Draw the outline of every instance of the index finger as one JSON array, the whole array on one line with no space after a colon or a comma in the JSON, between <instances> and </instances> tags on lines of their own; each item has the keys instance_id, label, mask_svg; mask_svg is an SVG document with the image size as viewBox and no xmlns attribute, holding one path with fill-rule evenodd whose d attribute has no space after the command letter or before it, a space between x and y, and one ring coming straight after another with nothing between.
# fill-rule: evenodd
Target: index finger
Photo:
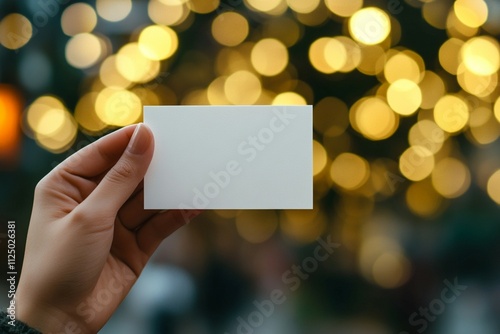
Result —
<instances>
[{"instance_id":1,"label":"index finger","mask_svg":"<svg viewBox=\"0 0 500 334\"><path fill-rule=\"evenodd\" d=\"M127 146L135 129L136 123L118 130L103 137L73 154L67 159L61 163L58 167L63 169L70 174L86 178L91 178L99 175L110 169L120 158Z\"/></svg>"}]
</instances>

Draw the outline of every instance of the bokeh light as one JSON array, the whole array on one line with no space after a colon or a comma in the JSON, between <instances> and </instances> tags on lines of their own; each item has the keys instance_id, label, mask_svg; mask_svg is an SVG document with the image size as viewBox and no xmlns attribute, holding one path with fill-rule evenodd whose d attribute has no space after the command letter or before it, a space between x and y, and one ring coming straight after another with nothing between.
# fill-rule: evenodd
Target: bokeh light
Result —
<instances>
[{"instance_id":1,"label":"bokeh light","mask_svg":"<svg viewBox=\"0 0 500 334\"><path fill-rule=\"evenodd\" d=\"M466 25L470 27L476 28L481 26L487 21L488 17L488 7L486 3L482 0L457 0L454 4L454 11L459 20Z\"/></svg>"},{"instance_id":2,"label":"bokeh light","mask_svg":"<svg viewBox=\"0 0 500 334\"><path fill-rule=\"evenodd\" d=\"M317 103L314 108L313 125L315 130L321 133L326 133L328 130L330 134L335 134L339 135L344 132L349 124L348 107L341 99L333 97L326 97Z\"/></svg>"},{"instance_id":3,"label":"bokeh light","mask_svg":"<svg viewBox=\"0 0 500 334\"><path fill-rule=\"evenodd\" d=\"M447 21L448 14L450 10L450 3L446 1L425 1L425 2L422 8L422 13L423 17L427 23L434 27L438 29L445 29Z\"/></svg>"},{"instance_id":4,"label":"bokeh light","mask_svg":"<svg viewBox=\"0 0 500 334\"><path fill-rule=\"evenodd\" d=\"M34 132L39 132L47 135L56 130L61 126L61 123L55 125L55 130L51 130L54 125L46 122L45 124L51 128L48 130L44 130L40 125L47 112L54 110L64 111L64 106L60 100L52 96L41 96L33 102L27 111L26 119L29 126Z\"/></svg>"},{"instance_id":5,"label":"bokeh light","mask_svg":"<svg viewBox=\"0 0 500 334\"><path fill-rule=\"evenodd\" d=\"M85 133L100 134L110 127L124 126L141 120L143 104L180 103L184 104L241 105L261 104L288 105L315 104L313 123L316 135L314 145L314 174L318 180L318 196L323 197L329 187L370 196L384 192L389 197L395 193L381 184L387 168L418 184L430 185L437 198L454 198L463 194L473 181L472 168L454 157L451 137L461 133L475 145L490 145L500 137L500 104L498 96L498 71L500 67L500 48L497 39L479 33L480 29L495 29L491 19L497 8L484 0L459 0L451 4L434 1L407 4L421 9L424 20L433 27L446 30L448 36L438 48L439 67L425 63L422 53L398 45L403 29L396 16L396 8L371 7L362 0L349 1L245 0L238 5L196 0L150 0L147 5L147 15L153 23L130 31L130 40L118 46L116 53L110 53L118 45L100 33L97 17L113 23L128 19L135 4L129 0L97 1L94 5L80 2L67 6L62 13L60 24L64 33L70 37L66 46L66 60L74 67L93 73L98 65L98 76L89 80L88 89L76 102L71 118ZM312 84L297 74L302 71L293 61L295 44L309 45L308 59L313 68L333 83L352 72L374 77L380 83L355 99L331 96L327 90L316 92ZM210 35L220 46L214 59L214 76L208 67L211 61L200 53L189 53L178 59L180 75L170 69L174 55L179 51L181 34L189 29L198 14L209 14ZM357 140L385 141L400 131L407 131L408 147L399 157L392 156L392 164L376 163L356 153ZM19 48L33 36L29 19L19 13L5 16L0 25L5 31L26 34L25 42L11 48ZM61 124L71 112L59 104L53 111L43 113L45 121L36 126L33 135L52 133L48 124ZM320 28L329 19L343 25L342 29L325 35L318 34L303 41L307 26ZM265 15L259 27L253 25L249 16L234 7L243 5L257 16ZM454 189L445 178L437 176L452 165L457 181ZM36 92L50 83L51 72L40 83L31 85ZM420 216L428 216L410 200L411 211ZM338 180L339 171L353 173L350 177ZM414 193L421 186L410 187ZM284 15L289 8L293 16ZM439 212L441 206L428 211ZM361 135L358 140L351 130ZM33 110L44 104L36 103Z\"/></svg>"},{"instance_id":6,"label":"bokeh light","mask_svg":"<svg viewBox=\"0 0 500 334\"><path fill-rule=\"evenodd\" d=\"M363 0L354 0L350 1L338 0L325 0L326 5L331 12L339 16L344 17L349 17L359 10L360 10L363 5Z\"/></svg>"},{"instance_id":7,"label":"bokeh light","mask_svg":"<svg viewBox=\"0 0 500 334\"><path fill-rule=\"evenodd\" d=\"M219 15L215 18L212 24L212 34L217 42L222 45L229 46L235 46L241 44L247 37L249 33L249 26L248 22L246 18L240 14L232 12L227 12Z\"/></svg>"},{"instance_id":8,"label":"bokeh light","mask_svg":"<svg viewBox=\"0 0 500 334\"><path fill-rule=\"evenodd\" d=\"M355 130L359 132L364 136L372 140L382 140L390 137L397 129L399 122L399 118L385 101L377 97L370 97L372 98L367 98L354 105L351 109L350 114L351 124Z\"/></svg>"},{"instance_id":9,"label":"bokeh light","mask_svg":"<svg viewBox=\"0 0 500 334\"><path fill-rule=\"evenodd\" d=\"M469 187L471 182L470 173L465 164L458 160L453 158L445 158L437 163L432 173L432 183L437 192L446 198L455 198L461 196Z\"/></svg>"},{"instance_id":10,"label":"bokeh light","mask_svg":"<svg viewBox=\"0 0 500 334\"><path fill-rule=\"evenodd\" d=\"M287 0L287 3L290 8L295 12L305 14L310 13L317 9L320 4L320 0L311 0L307 1L299 0Z\"/></svg>"},{"instance_id":11,"label":"bokeh light","mask_svg":"<svg viewBox=\"0 0 500 334\"><path fill-rule=\"evenodd\" d=\"M245 0L245 2L249 8L253 10L262 12L273 15L278 15L283 13L287 9L287 5L286 1L282 0Z\"/></svg>"},{"instance_id":12,"label":"bokeh light","mask_svg":"<svg viewBox=\"0 0 500 334\"><path fill-rule=\"evenodd\" d=\"M410 80L418 84L421 80L424 70L423 61L420 56L414 54L409 52L397 52L391 57L390 57L385 66L384 70L384 74L386 79L389 83L393 83L398 80L403 79Z\"/></svg>"},{"instance_id":13,"label":"bokeh light","mask_svg":"<svg viewBox=\"0 0 500 334\"><path fill-rule=\"evenodd\" d=\"M256 103L260 96L262 92L262 86L260 81L258 77L254 74L248 71L243 70L234 73L227 78L224 87L225 94L229 102L236 105L250 105Z\"/></svg>"},{"instance_id":14,"label":"bokeh light","mask_svg":"<svg viewBox=\"0 0 500 334\"><path fill-rule=\"evenodd\" d=\"M342 153L332 162L330 170L330 176L333 182L345 190L355 190L361 187L368 179L370 174L369 165L365 159L353 153Z\"/></svg>"},{"instance_id":15,"label":"bokeh light","mask_svg":"<svg viewBox=\"0 0 500 334\"><path fill-rule=\"evenodd\" d=\"M119 73L126 79L132 82L148 82L159 74L159 62L146 57L143 53L138 43L129 43L122 47L118 52L116 56L116 67Z\"/></svg>"},{"instance_id":16,"label":"bokeh light","mask_svg":"<svg viewBox=\"0 0 500 334\"><path fill-rule=\"evenodd\" d=\"M487 186L487 190L488 194L493 201L500 205L500 170L496 170L491 176L488 180Z\"/></svg>"},{"instance_id":17,"label":"bokeh light","mask_svg":"<svg viewBox=\"0 0 500 334\"><path fill-rule=\"evenodd\" d=\"M439 60L441 65L445 70L451 74L457 74L458 68L461 63L461 57L462 57L460 53L463 45L465 45L463 41L457 38L451 38L444 42L441 46L439 52Z\"/></svg>"},{"instance_id":18,"label":"bokeh light","mask_svg":"<svg viewBox=\"0 0 500 334\"><path fill-rule=\"evenodd\" d=\"M400 158L399 163L401 173L408 179L414 181L420 181L428 177L431 173L434 168L435 162L434 157L431 151L425 147L417 145L413 145L403 152Z\"/></svg>"},{"instance_id":19,"label":"bokeh light","mask_svg":"<svg viewBox=\"0 0 500 334\"><path fill-rule=\"evenodd\" d=\"M312 12L308 13L295 13L297 21L305 26L314 27L320 26L327 21L329 17L329 13L327 9L323 6L323 1L321 1L319 6L315 8ZM292 1L298 1L294 0Z\"/></svg>"},{"instance_id":20,"label":"bokeh light","mask_svg":"<svg viewBox=\"0 0 500 334\"><path fill-rule=\"evenodd\" d=\"M189 16L191 12L186 5L186 1L180 0L165 1L163 0L150 0L148 4L148 14L151 20L157 24L167 25L168 26L177 26L182 24Z\"/></svg>"},{"instance_id":21,"label":"bokeh light","mask_svg":"<svg viewBox=\"0 0 500 334\"><path fill-rule=\"evenodd\" d=\"M335 68L331 67L325 56L326 54L326 48L328 44L333 40L327 37L323 37L318 39L311 44L309 51L309 58L312 65L319 71L323 73L328 74L335 72L336 70ZM340 57L346 57L344 50ZM338 55L335 57L339 57Z\"/></svg>"},{"instance_id":22,"label":"bokeh light","mask_svg":"<svg viewBox=\"0 0 500 334\"><path fill-rule=\"evenodd\" d=\"M226 105L230 104L230 103L226 97L224 89L227 77L221 76L223 77L219 77L212 81L207 90L207 97L211 105Z\"/></svg>"},{"instance_id":23,"label":"bokeh light","mask_svg":"<svg viewBox=\"0 0 500 334\"><path fill-rule=\"evenodd\" d=\"M80 98L75 108L74 115L75 119L84 131L90 134L98 134L107 128L108 125L99 118L96 113L96 100L98 96L98 93L92 92L88 93Z\"/></svg>"},{"instance_id":24,"label":"bokeh light","mask_svg":"<svg viewBox=\"0 0 500 334\"><path fill-rule=\"evenodd\" d=\"M402 252L401 245L392 237L388 234L384 234L378 231L374 226L370 234L365 233L359 252L359 268L364 277L383 288L390 289L399 287L407 281L410 276L411 265L406 257ZM378 225L376 221L373 223Z\"/></svg>"},{"instance_id":25,"label":"bokeh light","mask_svg":"<svg viewBox=\"0 0 500 334\"><path fill-rule=\"evenodd\" d=\"M50 167L90 142L118 128L142 121L143 105L313 105L312 176L313 184L313 210L215 210L201 214L204 224L187 225L164 246L156 263L185 269L199 281L227 279L228 310L246 309L239 297L265 293L281 282L283 273L315 249L318 238L335 238L343 247L323 262L306 288L293 296L289 305L261 329L268 332L290 332L279 327L283 318L292 329L311 332L396 333L418 305L437 297L420 291L435 291L445 278L440 273L486 272L483 261L449 263L435 270L436 261L447 259L457 249L463 249L463 236L467 236L467 247L491 253L497 243L495 213L500 203L500 91L499 82L500 58L500 2L495 0L406 0L402 1L326 0L101 0L60 4L33 0L17 5L18 14L6 12L0 18L1 78L14 83L0 88L0 169L5 161L19 169L3 185L28 174L20 185L33 183L43 167ZM334 303L322 303L317 295L333 301L338 285L369 296L380 296L384 289L395 289L386 296L404 311L394 313L391 307L359 309L362 316L352 316L350 309L337 315ZM206 319L203 309L196 305L196 330L208 333L224 330L221 325ZM443 332L454 332L447 327L470 302L461 299L439 323ZM312 305L321 312L315 312L314 326L310 328L306 313L298 305ZM24 190L16 190L6 203L24 203ZM175 332L194 331L190 325L186 328L168 315ZM290 309L306 320L303 324L286 321ZM170 243L187 247L185 252L171 252ZM220 322L238 318L238 314L220 314ZM328 282L342 282L320 290ZM198 290L202 297L210 286ZM476 297L494 288L486 287ZM24 207L20 217L30 210Z\"/></svg>"},{"instance_id":26,"label":"bokeh light","mask_svg":"<svg viewBox=\"0 0 500 334\"><path fill-rule=\"evenodd\" d=\"M327 164L327 155L326 151L322 145L318 142L317 141L313 141L313 175L315 176L322 172L325 168Z\"/></svg>"},{"instance_id":27,"label":"bokeh light","mask_svg":"<svg viewBox=\"0 0 500 334\"><path fill-rule=\"evenodd\" d=\"M278 39L288 47L295 45L303 34L303 26L299 25L299 23L291 18L285 16L281 17L278 17L268 22L266 22L263 28L263 38L271 38Z\"/></svg>"},{"instance_id":28,"label":"bokeh light","mask_svg":"<svg viewBox=\"0 0 500 334\"><path fill-rule=\"evenodd\" d=\"M72 37L67 43L65 52L68 63L74 67L82 69L88 68L96 64L103 55L104 52L102 43L97 36L89 33L82 33Z\"/></svg>"},{"instance_id":29,"label":"bokeh light","mask_svg":"<svg viewBox=\"0 0 500 334\"><path fill-rule=\"evenodd\" d=\"M24 46L32 38L33 32L33 28L31 23L26 17L22 15L17 13L13 13L6 16L0 21L0 44L6 48L14 50L18 49Z\"/></svg>"},{"instance_id":30,"label":"bokeh light","mask_svg":"<svg viewBox=\"0 0 500 334\"><path fill-rule=\"evenodd\" d=\"M77 131L77 124L73 117L68 111L61 101L57 98L52 96L41 96L32 103L28 109L26 118L29 126L33 132L36 140L39 145L52 152L57 153L63 152L69 148L73 143L76 137Z\"/></svg>"},{"instance_id":31,"label":"bokeh light","mask_svg":"<svg viewBox=\"0 0 500 334\"><path fill-rule=\"evenodd\" d=\"M434 111L434 118L436 123L444 130L450 133L456 133L464 129L464 127L468 124L469 116L469 112L468 107L465 101L458 96L450 95L446 95L440 99L436 104Z\"/></svg>"},{"instance_id":32,"label":"bokeh light","mask_svg":"<svg viewBox=\"0 0 500 334\"><path fill-rule=\"evenodd\" d=\"M470 126L469 132L473 139L477 144L484 145L490 144L496 141L500 136L500 124L496 119L491 109L487 107L478 107L471 112L469 124Z\"/></svg>"},{"instance_id":33,"label":"bokeh light","mask_svg":"<svg viewBox=\"0 0 500 334\"><path fill-rule=\"evenodd\" d=\"M178 45L178 38L176 33L170 28L166 26L154 25L145 28L140 34L138 44L140 50L144 56L152 60L163 60L169 58L177 51Z\"/></svg>"},{"instance_id":34,"label":"bokeh light","mask_svg":"<svg viewBox=\"0 0 500 334\"><path fill-rule=\"evenodd\" d=\"M495 72L491 75L478 75L470 71L462 64L458 67L457 76L457 80L459 84L465 91L474 95L478 97L486 97L493 93L497 87L498 81L498 76Z\"/></svg>"},{"instance_id":35,"label":"bokeh light","mask_svg":"<svg viewBox=\"0 0 500 334\"><path fill-rule=\"evenodd\" d=\"M361 58L360 62L358 66L358 70L362 73L368 75L376 75L380 73L384 70L385 59L386 57L384 49L380 46L376 45L370 46L364 46L360 48L361 54Z\"/></svg>"},{"instance_id":36,"label":"bokeh light","mask_svg":"<svg viewBox=\"0 0 500 334\"><path fill-rule=\"evenodd\" d=\"M414 82L410 80L406 79L399 79L390 85L387 91L387 99L390 106L394 111L401 115L407 116L412 114L418 110L421 105L422 101L422 94L420 89L418 85Z\"/></svg>"},{"instance_id":37,"label":"bokeh light","mask_svg":"<svg viewBox=\"0 0 500 334\"><path fill-rule=\"evenodd\" d=\"M499 123L500 121L500 96L496 101L494 105L494 114L496 118L498 121Z\"/></svg>"},{"instance_id":38,"label":"bokeh light","mask_svg":"<svg viewBox=\"0 0 500 334\"><path fill-rule=\"evenodd\" d=\"M99 119L105 124L113 126L126 126L138 122L142 116L142 103L138 96L132 92L127 90L115 87L108 87L101 91L96 98L95 103L95 112Z\"/></svg>"},{"instance_id":39,"label":"bokeh light","mask_svg":"<svg viewBox=\"0 0 500 334\"><path fill-rule=\"evenodd\" d=\"M69 36L73 36L82 33L88 33L92 32L95 27L97 23L97 16L95 11L91 5L84 3L76 3L67 7L64 11L61 17L61 26L64 33Z\"/></svg>"},{"instance_id":40,"label":"bokeh light","mask_svg":"<svg viewBox=\"0 0 500 334\"><path fill-rule=\"evenodd\" d=\"M381 43L388 37L391 30L391 25L389 16L383 11L375 7L367 7L357 11L349 20L349 30L352 37L359 42L368 45L373 45Z\"/></svg>"},{"instance_id":41,"label":"bokeh light","mask_svg":"<svg viewBox=\"0 0 500 334\"><path fill-rule=\"evenodd\" d=\"M219 7L220 3L220 0L207 1L203 0L190 0L186 2L188 6L193 12L201 14L206 14L211 12L215 10Z\"/></svg>"},{"instance_id":42,"label":"bokeh light","mask_svg":"<svg viewBox=\"0 0 500 334\"><path fill-rule=\"evenodd\" d=\"M408 280L410 273L410 263L402 254L387 252L379 256L375 261L372 268L374 281L382 287L385 288L395 288L400 286Z\"/></svg>"},{"instance_id":43,"label":"bokeh light","mask_svg":"<svg viewBox=\"0 0 500 334\"><path fill-rule=\"evenodd\" d=\"M19 127L21 116L21 101L18 92L13 88L6 85L0 85L0 161L4 164L9 161L13 161L17 160L18 152L21 136L21 132Z\"/></svg>"},{"instance_id":44,"label":"bokeh light","mask_svg":"<svg viewBox=\"0 0 500 334\"><path fill-rule=\"evenodd\" d=\"M113 22L117 22L122 20L126 18L130 13L132 9L132 0L96 0L96 9L99 16L108 21Z\"/></svg>"},{"instance_id":45,"label":"bokeh light","mask_svg":"<svg viewBox=\"0 0 500 334\"><path fill-rule=\"evenodd\" d=\"M429 180L425 180L423 181L414 183L409 186L406 192L406 201L407 205L411 212L412 212L418 216L426 218L430 218L435 216L439 213L443 206L444 199L435 189Z\"/></svg>"},{"instance_id":46,"label":"bokeh light","mask_svg":"<svg viewBox=\"0 0 500 334\"><path fill-rule=\"evenodd\" d=\"M325 55L326 59L330 66L331 66L337 70L337 61L335 61L336 53L331 51L332 42L336 43L340 42L342 46L341 49L336 47L333 49L334 51L339 50L338 55L341 60L337 71L346 73L352 71L360 64L362 55L361 54L361 50L359 46L356 42L349 38L344 36L337 36L332 39L327 45L325 49ZM345 50L345 59L344 56L344 52L340 51L340 50ZM332 59L335 63L331 64Z\"/></svg>"},{"instance_id":47,"label":"bokeh light","mask_svg":"<svg viewBox=\"0 0 500 334\"><path fill-rule=\"evenodd\" d=\"M408 140L411 146L421 146L426 148L432 153L437 153L441 149L446 138L445 133L434 121L424 119L414 124L409 131Z\"/></svg>"},{"instance_id":48,"label":"bokeh light","mask_svg":"<svg viewBox=\"0 0 500 334\"><path fill-rule=\"evenodd\" d=\"M484 76L491 75L499 70L500 64L500 49L499 44L495 39L483 36L480 37L472 38L463 45L461 49L461 56L467 69L476 74Z\"/></svg>"},{"instance_id":49,"label":"bokeh light","mask_svg":"<svg viewBox=\"0 0 500 334\"><path fill-rule=\"evenodd\" d=\"M272 211L248 210L250 211L244 211L236 216L236 226L238 233L243 239L253 243L260 243L265 241L270 238L277 229L278 225L278 217L276 213Z\"/></svg>"},{"instance_id":50,"label":"bokeh light","mask_svg":"<svg viewBox=\"0 0 500 334\"><path fill-rule=\"evenodd\" d=\"M425 71L422 81L418 84L421 90L422 96L421 108L426 109L430 109L434 108L438 100L445 95L446 91L445 83L441 77L437 74L431 71Z\"/></svg>"},{"instance_id":51,"label":"bokeh light","mask_svg":"<svg viewBox=\"0 0 500 334\"><path fill-rule=\"evenodd\" d=\"M282 72L288 64L288 51L284 44L275 39L262 39L254 45L251 55L251 62L256 71L261 74L267 76L274 76Z\"/></svg>"},{"instance_id":52,"label":"bokeh light","mask_svg":"<svg viewBox=\"0 0 500 334\"><path fill-rule=\"evenodd\" d=\"M470 38L478 34L478 27L471 27L467 25L462 21L458 18L455 11L450 11L447 18L446 27L447 34L451 37L459 38L464 39Z\"/></svg>"},{"instance_id":53,"label":"bokeh light","mask_svg":"<svg viewBox=\"0 0 500 334\"><path fill-rule=\"evenodd\" d=\"M307 105L307 102L304 97L299 94L295 92L286 92L279 94L273 99L271 104L274 105Z\"/></svg>"},{"instance_id":54,"label":"bokeh light","mask_svg":"<svg viewBox=\"0 0 500 334\"><path fill-rule=\"evenodd\" d=\"M283 210L280 216L280 228L284 235L296 242L302 244L306 244L314 241L324 232L326 225L326 220L322 212L317 209L311 210Z\"/></svg>"},{"instance_id":55,"label":"bokeh light","mask_svg":"<svg viewBox=\"0 0 500 334\"><path fill-rule=\"evenodd\" d=\"M109 87L112 86L126 88L132 84L131 80L129 80L122 76L118 70L117 65L117 55L112 55L114 56L107 57L101 64L99 71L99 77L101 81L104 85Z\"/></svg>"}]
</instances>

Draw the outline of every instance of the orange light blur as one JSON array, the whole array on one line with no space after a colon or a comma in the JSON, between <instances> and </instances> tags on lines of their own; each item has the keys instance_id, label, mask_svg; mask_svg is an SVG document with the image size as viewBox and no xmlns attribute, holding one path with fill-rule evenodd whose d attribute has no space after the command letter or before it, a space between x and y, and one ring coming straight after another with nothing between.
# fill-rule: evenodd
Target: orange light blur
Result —
<instances>
[{"instance_id":1,"label":"orange light blur","mask_svg":"<svg viewBox=\"0 0 500 334\"><path fill-rule=\"evenodd\" d=\"M21 99L18 92L9 86L5 85L0 85L0 160L4 166L14 164L17 159L19 151L21 132L20 126L21 104Z\"/></svg>"}]
</instances>

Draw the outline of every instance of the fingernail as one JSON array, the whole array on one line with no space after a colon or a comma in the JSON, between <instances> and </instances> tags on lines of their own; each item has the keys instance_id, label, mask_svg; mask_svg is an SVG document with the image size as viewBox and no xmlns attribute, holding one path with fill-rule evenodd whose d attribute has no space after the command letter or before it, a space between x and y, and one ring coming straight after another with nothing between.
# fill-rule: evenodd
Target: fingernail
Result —
<instances>
[{"instance_id":1,"label":"fingernail","mask_svg":"<svg viewBox=\"0 0 500 334\"><path fill-rule=\"evenodd\" d=\"M133 134L129 143L128 148L129 152L133 154L144 154L150 145L151 143L151 137L148 131L142 123L139 123L136 128Z\"/></svg>"}]
</instances>

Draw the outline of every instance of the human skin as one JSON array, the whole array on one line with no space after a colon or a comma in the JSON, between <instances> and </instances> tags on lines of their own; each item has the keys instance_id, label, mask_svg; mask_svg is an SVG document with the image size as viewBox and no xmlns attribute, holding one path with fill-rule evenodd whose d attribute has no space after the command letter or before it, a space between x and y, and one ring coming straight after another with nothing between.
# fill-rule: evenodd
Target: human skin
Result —
<instances>
[{"instance_id":1,"label":"human skin","mask_svg":"<svg viewBox=\"0 0 500 334\"><path fill-rule=\"evenodd\" d=\"M74 333L95 333L102 328L128 293L151 256L162 240L186 223L186 214L176 210L166 211L143 210L143 179L153 155L154 141L151 131L143 123L120 129L89 145L68 158L42 179L36 187L22 271L16 295L16 317L20 320L44 333L64 333L70 330ZM90 305L98 299L102 300L105 293L107 302L99 304L99 311L91 316L82 311L82 305ZM195 216L196 212L190 212L189 217Z\"/></svg>"}]
</instances>

